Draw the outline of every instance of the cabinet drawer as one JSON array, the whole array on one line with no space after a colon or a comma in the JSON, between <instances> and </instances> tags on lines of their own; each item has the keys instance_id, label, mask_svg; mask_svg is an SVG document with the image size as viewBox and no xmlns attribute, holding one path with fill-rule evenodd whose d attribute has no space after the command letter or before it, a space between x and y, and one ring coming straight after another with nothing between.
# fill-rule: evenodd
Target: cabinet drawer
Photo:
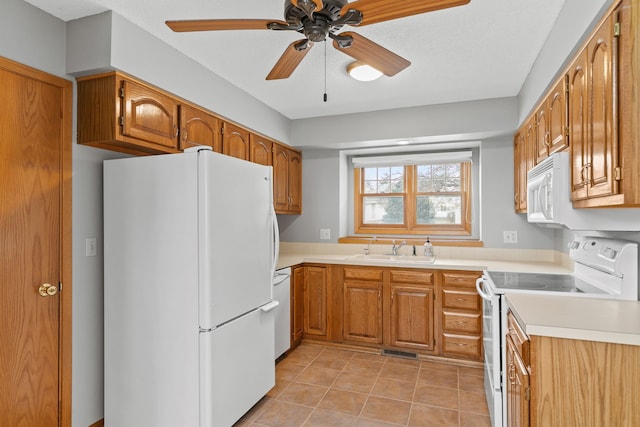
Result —
<instances>
[{"instance_id":1,"label":"cabinet drawer","mask_svg":"<svg viewBox=\"0 0 640 427\"><path fill-rule=\"evenodd\" d=\"M344 280L360 280L383 281L383 269L356 268L344 268Z\"/></svg>"},{"instance_id":2,"label":"cabinet drawer","mask_svg":"<svg viewBox=\"0 0 640 427\"><path fill-rule=\"evenodd\" d=\"M432 285L434 282L434 274L431 272L414 271L398 270L391 270L390 274L390 278L391 282L403 283L418 284Z\"/></svg>"},{"instance_id":3,"label":"cabinet drawer","mask_svg":"<svg viewBox=\"0 0 640 427\"><path fill-rule=\"evenodd\" d=\"M529 339L510 310L507 314L507 335L511 338L516 349L522 358L525 365L529 364Z\"/></svg>"},{"instance_id":4,"label":"cabinet drawer","mask_svg":"<svg viewBox=\"0 0 640 427\"><path fill-rule=\"evenodd\" d=\"M458 289L445 289L442 290L443 296L443 308L453 308L480 311L481 307L481 303L479 295L475 291Z\"/></svg>"},{"instance_id":5,"label":"cabinet drawer","mask_svg":"<svg viewBox=\"0 0 640 427\"><path fill-rule=\"evenodd\" d=\"M480 334L482 326L480 313L467 313L461 312L443 311L443 328L445 332L456 332L474 334Z\"/></svg>"},{"instance_id":6,"label":"cabinet drawer","mask_svg":"<svg viewBox=\"0 0 640 427\"><path fill-rule=\"evenodd\" d=\"M477 279L481 276L481 273L473 272L466 273L458 272L443 272L442 275L442 282L444 286L458 286L471 287L475 289L475 283Z\"/></svg>"},{"instance_id":7,"label":"cabinet drawer","mask_svg":"<svg viewBox=\"0 0 640 427\"><path fill-rule=\"evenodd\" d=\"M480 360L482 356L481 340L480 336L474 335L461 335L444 333L442 347L443 353L448 354L452 354L472 357L472 358Z\"/></svg>"}]
</instances>

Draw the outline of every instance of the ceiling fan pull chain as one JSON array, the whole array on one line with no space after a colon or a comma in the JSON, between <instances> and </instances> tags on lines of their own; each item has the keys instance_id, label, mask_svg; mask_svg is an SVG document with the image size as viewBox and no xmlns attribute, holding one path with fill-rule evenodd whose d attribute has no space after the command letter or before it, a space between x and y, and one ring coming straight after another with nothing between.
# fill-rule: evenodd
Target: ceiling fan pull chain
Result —
<instances>
[{"instance_id":1,"label":"ceiling fan pull chain","mask_svg":"<svg viewBox=\"0 0 640 427\"><path fill-rule=\"evenodd\" d=\"M325 39L324 46L324 94L323 98L324 102L327 102L327 92L326 88L327 76L327 43Z\"/></svg>"}]
</instances>

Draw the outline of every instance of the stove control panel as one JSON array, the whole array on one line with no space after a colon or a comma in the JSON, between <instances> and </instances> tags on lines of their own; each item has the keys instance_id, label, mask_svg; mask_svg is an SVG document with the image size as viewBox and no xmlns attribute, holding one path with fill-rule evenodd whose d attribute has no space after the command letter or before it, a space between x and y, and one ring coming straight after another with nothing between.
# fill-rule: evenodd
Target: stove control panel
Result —
<instances>
[{"instance_id":1,"label":"stove control panel","mask_svg":"<svg viewBox=\"0 0 640 427\"><path fill-rule=\"evenodd\" d=\"M621 278L626 266L631 263L637 266L637 244L633 242L608 238L583 236L585 237L577 237L569 243L570 255L571 259L579 263Z\"/></svg>"}]
</instances>

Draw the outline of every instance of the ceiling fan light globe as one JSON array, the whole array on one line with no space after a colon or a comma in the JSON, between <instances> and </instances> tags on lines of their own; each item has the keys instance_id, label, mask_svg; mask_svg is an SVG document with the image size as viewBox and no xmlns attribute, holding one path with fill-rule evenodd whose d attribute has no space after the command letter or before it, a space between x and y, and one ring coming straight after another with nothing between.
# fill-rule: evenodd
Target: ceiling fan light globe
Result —
<instances>
[{"instance_id":1,"label":"ceiling fan light globe","mask_svg":"<svg viewBox=\"0 0 640 427\"><path fill-rule=\"evenodd\" d=\"M348 64L346 68L349 75L354 79L360 81L372 81L377 79L383 75L383 73L376 69L360 61L355 61L349 64Z\"/></svg>"}]
</instances>

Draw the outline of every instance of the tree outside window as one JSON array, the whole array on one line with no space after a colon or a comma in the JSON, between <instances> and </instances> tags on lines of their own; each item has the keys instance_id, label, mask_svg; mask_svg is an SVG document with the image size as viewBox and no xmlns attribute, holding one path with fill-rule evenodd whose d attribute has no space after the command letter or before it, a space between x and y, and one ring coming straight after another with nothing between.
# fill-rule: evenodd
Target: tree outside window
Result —
<instances>
[{"instance_id":1,"label":"tree outside window","mask_svg":"<svg viewBox=\"0 0 640 427\"><path fill-rule=\"evenodd\" d=\"M466 162L448 162L446 163L397 166L369 167L355 168L355 221L356 233L399 234L441 234L464 235L472 234L468 211L470 207L470 164Z\"/></svg>"}]
</instances>

